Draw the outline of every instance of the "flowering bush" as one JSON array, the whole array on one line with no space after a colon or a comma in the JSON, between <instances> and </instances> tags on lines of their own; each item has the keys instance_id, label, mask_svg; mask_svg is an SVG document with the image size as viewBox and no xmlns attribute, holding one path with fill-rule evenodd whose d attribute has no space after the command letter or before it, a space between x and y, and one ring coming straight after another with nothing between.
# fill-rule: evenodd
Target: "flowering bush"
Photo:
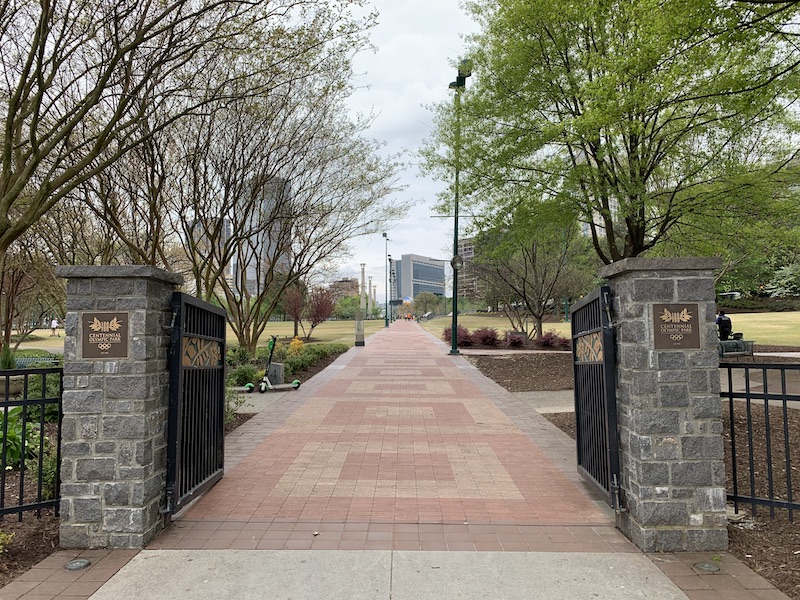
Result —
<instances>
[{"instance_id":1,"label":"flowering bush","mask_svg":"<svg viewBox=\"0 0 800 600\"><path fill-rule=\"evenodd\" d=\"M289 354L295 356L299 355L303 352L304 343L299 337L295 337L289 344Z\"/></svg>"}]
</instances>

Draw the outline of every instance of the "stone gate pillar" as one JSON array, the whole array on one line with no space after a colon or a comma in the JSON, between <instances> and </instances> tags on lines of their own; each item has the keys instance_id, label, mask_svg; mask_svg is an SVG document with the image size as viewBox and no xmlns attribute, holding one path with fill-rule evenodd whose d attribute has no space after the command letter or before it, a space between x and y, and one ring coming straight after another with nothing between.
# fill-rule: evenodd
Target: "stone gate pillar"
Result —
<instances>
[{"instance_id":1,"label":"stone gate pillar","mask_svg":"<svg viewBox=\"0 0 800 600\"><path fill-rule=\"evenodd\" d=\"M715 311L714 269L721 267L720 259L627 259L602 268L600 275L608 280L612 291L617 344L617 408L620 443L622 502L621 529L643 551L719 551L727 548L725 480Z\"/></svg>"},{"instance_id":2,"label":"stone gate pillar","mask_svg":"<svg viewBox=\"0 0 800 600\"><path fill-rule=\"evenodd\" d=\"M165 522L160 512L165 488L168 393L168 351L172 293L182 281L182 277L148 266L63 266L56 269L57 275L67 279L67 307L64 367L63 420L60 544L68 548L143 548L161 529Z\"/></svg>"}]
</instances>

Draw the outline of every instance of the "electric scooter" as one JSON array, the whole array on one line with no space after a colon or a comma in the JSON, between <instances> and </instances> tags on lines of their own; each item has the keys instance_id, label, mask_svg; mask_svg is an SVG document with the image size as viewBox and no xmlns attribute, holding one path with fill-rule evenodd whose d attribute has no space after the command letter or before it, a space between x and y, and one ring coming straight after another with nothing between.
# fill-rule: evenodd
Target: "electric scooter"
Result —
<instances>
[{"instance_id":1,"label":"electric scooter","mask_svg":"<svg viewBox=\"0 0 800 600\"><path fill-rule=\"evenodd\" d=\"M278 336L272 335L268 343L269 355L264 376L262 380L259 384L259 392L264 393L267 391L274 391L295 390L299 388L301 383L299 380L295 379L291 383L281 384L273 384L269 379L269 371L271 364L277 337Z\"/></svg>"}]
</instances>

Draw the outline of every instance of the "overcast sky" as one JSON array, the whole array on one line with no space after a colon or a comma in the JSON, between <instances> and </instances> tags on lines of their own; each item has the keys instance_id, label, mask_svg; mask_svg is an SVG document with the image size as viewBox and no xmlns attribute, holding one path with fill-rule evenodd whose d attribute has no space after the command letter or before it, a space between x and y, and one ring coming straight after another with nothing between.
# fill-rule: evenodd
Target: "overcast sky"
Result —
<instances>
[{"instance_id":1,"label":"overcast sky","mask_svg":"<svg viewBox=\"0 0 800 600\"><path fill-rule=\"evenodd\" d=\"M448 259L452 256L453 219L432 218L437 193L448 184L425 179L419 173L416 151L432 129L432 113L424 107L453 97L448 85L456 78L456 64L464 49L463 36L476 30L476 26L461 9L457 0L375 0L371 3L380 13L378 26L372 30L371 39L378 51L359 54L355 60L356 85L360 88L349 102L353 110L363 113L374 112L377 116L368 136L386 143L385 152L389 154L405 151L404 160L409 165L400 175L400 183L408 187L396 198L416 201L408 217L388 229L388 253L398 259L405 253ZM385 274L385 245L381 233L357 240L353 245L353 257L339 269L342 276L360 276L360 263L365 263L367 276L372 275L379 301L384 302Z\"/></svg>"}]
</instances>

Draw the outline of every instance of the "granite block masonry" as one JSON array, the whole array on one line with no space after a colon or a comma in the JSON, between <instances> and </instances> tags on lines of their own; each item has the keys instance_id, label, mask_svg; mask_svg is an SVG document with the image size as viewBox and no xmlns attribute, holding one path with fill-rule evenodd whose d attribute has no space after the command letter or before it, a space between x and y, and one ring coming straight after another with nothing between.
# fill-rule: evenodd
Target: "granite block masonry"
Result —
<instances>
[{"instance_id":1,"label":"granite block masonry","mask_svg":"<svg viewBox=\"0 0 800 600\"><path fill-rule=\"evenodd\" d=\"M166 480L166 454L169 377L168 368L169 328L172 316L171 301L173 291L183 282L181 276L148 266L61 266L56 269L57 275L67 279L67 305L64 365L63 426L60 545L65 548L143 548L166 524L161 512Z\"/></svg>"},{"instance_id":2,"label":"granite block masonry","mask_svg":"<svg viewBox=\"0 0 800 600\"><path fill-rule=\"evenodd\" d=\"M616 376L622 498L621 530L645 552L720 551L727 548L725 480L715 312L714 271L722 265L720 259L637 259L622 260L604 267L600 272L611 287L617 355Z\"/></svg>"}]
</instances>

